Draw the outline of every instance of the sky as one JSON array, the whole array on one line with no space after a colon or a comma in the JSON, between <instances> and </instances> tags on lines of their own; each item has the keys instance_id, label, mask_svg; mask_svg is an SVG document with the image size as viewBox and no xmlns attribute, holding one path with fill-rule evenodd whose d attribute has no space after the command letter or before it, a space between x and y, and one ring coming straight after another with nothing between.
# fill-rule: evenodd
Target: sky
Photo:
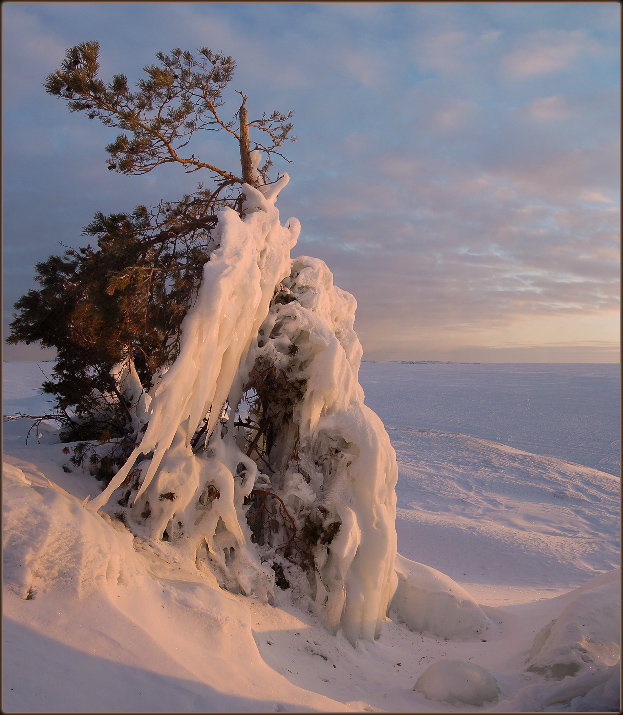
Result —
<instances>
[{"instance_id":1,"label":"sky","mask_svg":"<svg viewBox=\"0 0 623 715\"><path fill-rule=\"evenodd\" d=\"M160 50L209 48L232 56L238 65L229 93L232 114L237 109L235 89L248 95L249 114L293 109L295 142L284 147L290 163L276 163L276 170L290 173L291 182L278 199L282 218L299 217L303 231L292 255L310 255L326 260L339 286L355 295L358 305L355 326L367 360L429 360L479 362L619 362L620 331L620 8L617 2L541 3L366 3L183 3L31 3L7 2L2 5L3 272L3 334L6 338L14 301L34 286L35 262L88 242L81 232L96 212L123 212L191 191L201 177L168 165L144 176L128 177L107 170L105 146L119 133L68 109L63 101L44 92L43 79L60 65L67 48L84 41L98 40L102 77L124 72L133 83ZM199 157L237 166L227 138L212 135L195 140ZM38 359L48 355L23 346L3 346L4 359Z\"/></svg>"}]
</instances>

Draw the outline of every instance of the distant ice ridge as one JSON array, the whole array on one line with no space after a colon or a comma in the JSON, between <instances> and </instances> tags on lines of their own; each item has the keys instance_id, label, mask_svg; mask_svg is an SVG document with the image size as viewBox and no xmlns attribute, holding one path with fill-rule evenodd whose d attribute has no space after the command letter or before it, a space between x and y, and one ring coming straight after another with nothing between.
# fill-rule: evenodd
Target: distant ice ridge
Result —
<instances>
[{"instance_id":1,"label":"distant ice ridge","mask_svg":"<svg viewBox=\"0 0 623 715\"><path fill-rule=\"evenodd\" d=\"M262 535L263 561L276 558L284 536L299 549L298 562L308 576L292 586L310 594L327 626L334 631L341 627L350 641L378 637L397 583L394 567L397 464L395 454L381 420L363 402L364 395L357 378L363 350L353 329L356 300L333 284L332 274L323 262L312 258L289 259L301 228L296 218L281 226L275 198L290 179L286 174L275 184L258 188L244 185L243 219L230 208L220 212L216 238L219 246L206 264L197 300L183 321L180 355L151 391L144 437L106 489L87 506L92 509L119 510L109 503L114 492L124 485L127 494L113 501L125 508L125 517L135 533L156 542L164 540L175 542L191 561L214 576L223 587L270 600L275 577L260 559L260 546L249 546L252 534L246 518L250 497L257 483L266 497L278 495L296 532L279 527ZM245 389L254 383L257 390L274 383L269 406L272 432L266 438L272 468L263 474L238 438L234 422ZM136 392L133 369L115 366L121 391ZM208 450L195 455L190 443L206 414L208 418L204 439ZM261 518L273 515L287 521L272 502L259 508ZM224 404L229 404L229 421L220 427ZM303 545L293 538L306 532Z\"/></svg>"}]
</instances>

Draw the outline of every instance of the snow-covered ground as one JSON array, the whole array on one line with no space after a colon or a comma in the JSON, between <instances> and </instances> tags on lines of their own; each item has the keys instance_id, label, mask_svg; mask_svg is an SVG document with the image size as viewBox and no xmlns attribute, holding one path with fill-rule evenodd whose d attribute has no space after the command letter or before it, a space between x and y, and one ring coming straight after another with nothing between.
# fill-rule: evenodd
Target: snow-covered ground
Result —
<instances>
[{"instance_id":1,"label":"snow-covered ground","mask_svg":"<svg viewBox=\"0 0 623 715\"><path fill-rule=\"evenodd\" d=\"M367 403L383 419L398 457L397 513L399 589L379 640L351 645L343 635L331 636L314 616L292 604L288 592L277 589L273 605L222 591L197 570L178 560L174 551L133 538L120 523L82 508L82 501L101 489L92 476L62 470L69 460L49 427L27 435L31 420L3 421L3 708L4 712L377 711L417 712L619 710L620 555L620 401L619 368L615 365L509 365L363 362L360 373ZM43 414L47 404L36 391L51 363L3 364L3 414Z\"/></svg>"}]
</instances>

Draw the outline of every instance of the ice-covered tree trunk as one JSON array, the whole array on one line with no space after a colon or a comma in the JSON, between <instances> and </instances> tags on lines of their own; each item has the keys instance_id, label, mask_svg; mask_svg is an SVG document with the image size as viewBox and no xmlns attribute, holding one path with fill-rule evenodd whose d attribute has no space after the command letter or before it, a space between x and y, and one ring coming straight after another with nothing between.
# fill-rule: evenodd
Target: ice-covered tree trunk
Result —
<instances>
[{"instance_id":1,"label":"ice-covered tree trunk","mask_svg":"<svg viewBox=\"0 0 623 715\"><path fill-rule=\"evenodd\" d=\"M151 392L145 431L141 441L106 489L88 506L118 514L135 534L153 541L170 541L200 568L209 570L224 588L268 598L276 583L312 600L330 629L342 628L350 641L377 637L396 585L395 485L397 477L396 458L380 419L364 405L358 374L362 350L353 328L355 298L334 286L331 273L323 262L310 258L289 259L301 227L295 218L281 226L275 198L288 181L287 175L274 185L260 187L244 186L243 218L228 208L218 216L218 246L206 264L197 300L183 321L180 355ZM245 392L252 394L250 416L241 420L238 409ZM115 374L132 382L133 371L130 367ZM206 449L192 450L199 436Z\"/></svg>"},{"instance_id":2,"label":"ice-covered tree trunk","mask_svg":"<svg viewBox=\"0 0 623 715\"><path fill-rule=\"evenodd\" d=\"M318 259L303 257L293 260L291 274L284 280L249 358L255 360L250 379L259 394L259 415L267 425L266 451L273 473L269 476L271 487L281 495L298 528L284 554L305 564L306 558L313 558L313 596L319 612L333 631L341 626L349 639L377 637L395 586L394 559L396 551L395 517L397 468L395 454L380 419L363 403L364 393L357 380L362 350L353 328L356 303L353 296L333 285L333 277L327 266ZM283 540L281 533L270 539L268 526L260 537L273 543ZM263 521L275 524L274 514L269 511Z\"/></svg>"}]
</instances>

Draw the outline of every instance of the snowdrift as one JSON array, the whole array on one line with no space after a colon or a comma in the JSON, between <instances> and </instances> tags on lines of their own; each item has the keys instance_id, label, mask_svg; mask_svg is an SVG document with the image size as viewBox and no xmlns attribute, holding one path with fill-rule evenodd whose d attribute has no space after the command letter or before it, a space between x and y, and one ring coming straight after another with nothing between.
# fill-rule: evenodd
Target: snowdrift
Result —
<instances>
[{"instance_id":1,"label":"snowdrift","mask_svg":"<svg viewBox=\"0 0 623 715\"><path fill-rule=\"evenodd\" d=\"M398 586L390 605L390 613L414 631L431 634L449 640L468 640L483 637L490 625L487 617L469 593L457 583L434 568L408 560L397 553L395 564L398 580Z\"/></svg>"},{"instance_id":2,"label":"snowdrift","mask_svg":"<svg viewBox=\"0 0 623 715\"><path fill-rule=\"evenodd\" d=\"M125 570L132 568L132 560L125 557L132 552L132 535L123 528L112 528L109 522L83 509L79 500L32 468L26 471L20 466L4 461L3 466L3 572L5 586L19 598L30 600L48 591L61 588L67 591L69 596L80 600L99 590L103 583L119 578L120 554L124 554Z\"/></svg>"},{"instance_id":3,"label":"snowdrift","mask_svg":"<svg viewBox=\"0 0 623 715\"><path fill-rule=\"evenodd\" d=\"M188 562L172 544L132 537L119 521L84 509L79 498L49 479L32 463L6 456L3 465L3 607L4 677L3 708L8 711L113 712L120 711L340 711L366 708L366 700L343 699L351 678L360 684L353 688L383 709L415 712L450 706L509 712L544 710L617 710L619 689L618 636L619 572L607 573L546 605L550 616L521 654L522 640L511 626L519 617L493 609L497 625L489 630L487 643L468 641L438 641L423 634L405 638L404 627L390 621L374 651L321 631L302 610L292 613L223 591L211 575ZM411 572L427 575L432 601L424 609L434 612L434 596L452 583L445 575L416 566ZM539 602L523 607L519 633L530 632L544 606ZM382 708L383 688L392 690L392 699ZM522 662L523 674L513 676L514 662ZM403 574L410 562L397 558ZM333 695L322 696L324 687Z\"/></svg>"},{"instance_id":4,"label":"snowdrift","mask_svg":"<svg viewBox=\"0 0 623 715\"><path fill-rule=\"evenodd\" d=\"M3 661L5 685L8 670L13 692L3 687L3 710L57 712L189 711L344 710L343 705L320 695L314 696L292 685L263 662L253 637L249 610L169 545L133 537L119 521L82 508L81 501L45 477L35 466L21 460L8 459L3 462L3 639L13 658L27 657L28 667L20 669L18 688L7 658ZM36 695L44 690L46 695L40 701Z\"/></svg>"},{"instance_id":5,"label":"snowdrift","mask_svg":"<svg viewBox=\"0 0 623 715\"><path fill-rule=\"evenodd\" d=\"M527 659L527 670L554 680L558 680L600 667L610 668L619 664L621 615L617 600L621 588L620 571L613 571L594 580L574 592L571 598L558 617L542 628L536 636Z\"/></svg>"}]
</instances>

